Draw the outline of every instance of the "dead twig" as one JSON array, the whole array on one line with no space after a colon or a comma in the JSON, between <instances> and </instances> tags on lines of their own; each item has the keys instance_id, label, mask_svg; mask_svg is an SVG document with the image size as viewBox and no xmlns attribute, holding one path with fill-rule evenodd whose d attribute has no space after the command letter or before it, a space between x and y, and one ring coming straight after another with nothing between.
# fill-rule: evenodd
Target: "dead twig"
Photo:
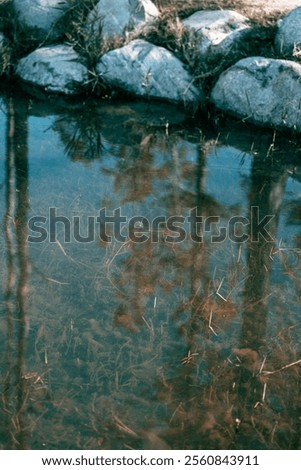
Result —
<instances>
[{"instance_id":1,"label":"dead twig","mask_svg":"<svg viewBox=\"0 0 301 470\"><path fill-rule=\"evenodd\" d=\"M261 374L264 375L271 375L280 372L296 365L301 364L301 359L298 360L283 366L280 368L273 371L261 371Z\"/></svg>"}]
</instances>

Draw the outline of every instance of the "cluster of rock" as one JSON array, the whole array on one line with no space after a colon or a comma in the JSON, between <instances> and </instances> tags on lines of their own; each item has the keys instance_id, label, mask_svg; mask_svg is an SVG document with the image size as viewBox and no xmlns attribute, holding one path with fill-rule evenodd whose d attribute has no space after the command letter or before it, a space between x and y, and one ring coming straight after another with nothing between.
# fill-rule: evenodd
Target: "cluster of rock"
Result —
<instances>
[{"instance_id":1,"label":"cluster of rock","mask_svg":"<svg viewBox=\"0 0 301 470\"><path fill-rule=\"evenodd\" d=\"M89 35L98 33L103 40L116 38L123 39L125 45L102 55L93 71L89 70L85 60L69 45L63 42L62 19L72 4L72 0L13 0L15 14L23 29L37 41L37 49L18 61L15 74L25 83L40 87L46 91L71 95L82 93L94 74L106 85L139 97L159 99L175 103L183 103L196 108L210 102L222 111L257 124L277 128L286 128L301 131L301 66L297 61L301 53L301 7L294 9L278 23L275 41L275 49L280 59L260 57L248 57L237 61L235 52L253 39L253 29L249 20L235 11L199 11L182 21L182 26L186 38L193 46L199 62L206 61L217 63L227 56L227 69L221 73L209 95L205 96L201 83L196 84L192 73L174 53L138 37L148 27L159 19L159 11L151 0L100 0L87 17L85 27ZM5 39L0 32L0 55Z\"/></svg>"}]
</instances>

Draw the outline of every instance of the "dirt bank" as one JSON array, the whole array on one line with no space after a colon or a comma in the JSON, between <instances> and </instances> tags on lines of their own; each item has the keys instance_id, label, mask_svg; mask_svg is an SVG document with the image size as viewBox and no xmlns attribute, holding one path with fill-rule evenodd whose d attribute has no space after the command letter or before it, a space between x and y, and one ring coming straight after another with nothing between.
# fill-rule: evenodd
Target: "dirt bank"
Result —
<instances>
[{"instance_id":1,"label":"dirt bank","mask_svg":"<svg viewBox=\"0 0 301 470\"><path fill-rule=\"evenodd\" d=\"M296 7L301 6L301 0L271 0L267 1L263 0L242 0L242 2L236 2L243 4L245 8L250 9L251 16L255 13L265 12L270 13L281 11L288 11Z\"/></svg>"},{"instance_id":2,"label":"dirt bank","mask_svg":"<svg viewBox=\"0 0 301 470\"><path fill-rule=\"evenodd\" d=\"M169 13L172 12L179 12L181 16L187 16L198 9L202 10L227 9L233 9L245 15L259 23L265 24L272 22L272 23L285 13L299 6L301 7L301 0L271 0L267 1L263 0L190 0L186 1L182 0L154 0L154 1L161 11Z\"/></svg>"}]
</instances>

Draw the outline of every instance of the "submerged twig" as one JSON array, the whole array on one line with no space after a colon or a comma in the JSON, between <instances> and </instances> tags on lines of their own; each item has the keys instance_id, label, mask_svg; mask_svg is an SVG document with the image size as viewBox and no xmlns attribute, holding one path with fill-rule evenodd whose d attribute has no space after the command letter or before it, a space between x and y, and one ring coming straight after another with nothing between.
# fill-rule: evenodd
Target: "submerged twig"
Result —
<instances>
[{"instance_id":1,"label":"submerged twig","mask_svg":"<svg viewBox=\"0 0 301 470\"><path fill-rule=\"evenodd\" d=\"M210 330L212 331L215 336L219 336L217 334L211 325L212 319L212 313L213 313L211 309L209 321L209 325L208 325Z\"/></svg>"},{"instance_id":2,"label":"submerged twig","mask_svg":"<svg viewBox=\"0 0 301 470\"><path fill-rule=\"evenodd\" d=\"M52 278L46 277L45 279L49 282L55 283L61 285L69 285L69 283L67 282L62 282Z\"/></svg>"},{"instance_id":3,"label":"submerged twig","mask_svg":"<svg viewBox=\"0 0 301 470\"><path fill-rule=\"evenodd\" d=\"M56 240L56 242L60 249L64 255L64 256L68 257L68 256L65 250L62 245L59 241L60 240Z\"/></svg>"},{"instance_id":4,"label":"submerged twig","mask_svg":"<svg viewBox=\"0 0 301 470\"><path fill-rule=\"evenodd\" d=\"M127 247L131 242L131 240L128 240L123 243L122 244L115 253L112 257L111 259L106 261L107 268L109 268L113 262L116 257L117 256L119 255L123 248Z\"/></svg>"},{"instance_id":5,"label":"submerged twig","mask_svg":"<svg viewBox=\"0 0 301 470\"><path fill-rule=\"evenodd\" d=\"M219 291L220 291L221 288L224 280L224 278L223 278L219 285L218 289L217 289L216 293L220 298L226 302L227 302L227 299L222 296Z\"/></svg>"},{"instance_id":6,"label":"submerged twig","mask_svg":"<svg viewBox=\"0 0 301 470\"><path fill-rule=\"evenodd\" d=\"M299 364L301 364L301 359L298 360L283 366L280 368L273 371L262 371L261 373L264 375L271 375L289 368Z\"/></svg>"},{"instance_id":7,"label":"submerged twig","mask_svg":"<svg viewBox=\"0 0 301 470\"><path fill-rule=\"evenodd\" d=\"M133 437L138 437L137 433L130 428L125 424L115 415L114 416L115 423L118 429L123 432L132 436Z\"/></svg>"}]
</instances>

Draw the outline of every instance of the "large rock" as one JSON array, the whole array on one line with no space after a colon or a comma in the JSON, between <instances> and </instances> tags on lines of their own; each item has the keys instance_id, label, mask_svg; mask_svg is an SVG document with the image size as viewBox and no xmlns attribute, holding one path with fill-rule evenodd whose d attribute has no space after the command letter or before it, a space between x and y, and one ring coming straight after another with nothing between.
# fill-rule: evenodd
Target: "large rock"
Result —
<instances>
[{"instance_id":1,"label":"large rock","mask_svg":"<svg viewBox=\"0 0 301 470\"><path fill-rule=\"evenodd\" d=\"M278 29L275 40L275 45L277 50L279 54L286 56L301 55L301 7L300 7L293 10L283 19L278 22Z\"/></svg>"},{"instance_id":2,"label":"large rock","mask_svg":"<svg viewBox=\"0 0 301 470\"><path fill-rule=\"evenodd\" d=\"M88 16L87 21L87 27L92 28L92 32L97 32L101 30L101 34L104 39L109 39L115 37L122 37L126 31L129 31L135 28L140 28L157 18L159 14L157 7L149 0L100 0L92 11Z\"/></svg>"},{"instance_id":3,"label":"large rock","mask_svg":"<svg viewBox=\"0 0 301 470\"><path fill-rule=\"evenodd\" d=\"M62 30L59 26L59 22L68 9L68 0L13 0L13 6L19 24L22 30L23 30L29 35L31 39L37 42L43 42L45 41L50 42L58 40L62 35Z\"/></svg>"},{"instance_id":4,"label":"large rock","mask_svg":"<svg viewBox=\"0 0 301 470\"><path fill-rule=\"evenodd\" d=\"M183 63L170 52L163 48L154 45L146 41L137 39L132 41L127 45L121 48L113 50L103 55L95 69L104 82L112 87L116 87L136 96L161 99L173 102L191 104L197 106L202 98L202 92L195 87L191 76L184 67Z\"/></svg>"},{"instance_id":5,"label":"large rock","mask_svg":"<svg viewBox=\"0 0 301 470\"><path fill-rule=\"evenodd\" d=\"M84 85L88 80L88 69L81 61L79 55L69 45L61 45L45 47L37 49L26 57L20 60L15 73L26 83L43 88L46 92L62 93L67 95L71 95L80 93Z\"/></svg>"},{"instance_id":6,"label":"large rock","mask_svg":"<svg viewBox=\"0 0 301 470\"><path fill-rule=\"evenodd\" d=\"M239 47L241 43L251 31L250 22L246 17L232 10L219 10L215 11L199 11L186 18L183 22L184 30L187 31L190 39L195 44L199 59L208 59L208 55L212 60L221 56L227 56L231 50Z\"/></svg>"},{"instance_id":7,"label":"large rock","mask_svg":"<svg viewBox=\"0 0 301 470\"><path fill-rule=\"evenodd\" d=\"M211 98L216 107L231 114L248 120L253 123L275 128L287 128L301 131L301 66L293 61L270 59L259 57L251 57L240 61L222 74L211 92Z\"/></svg>"}]
</instances>

